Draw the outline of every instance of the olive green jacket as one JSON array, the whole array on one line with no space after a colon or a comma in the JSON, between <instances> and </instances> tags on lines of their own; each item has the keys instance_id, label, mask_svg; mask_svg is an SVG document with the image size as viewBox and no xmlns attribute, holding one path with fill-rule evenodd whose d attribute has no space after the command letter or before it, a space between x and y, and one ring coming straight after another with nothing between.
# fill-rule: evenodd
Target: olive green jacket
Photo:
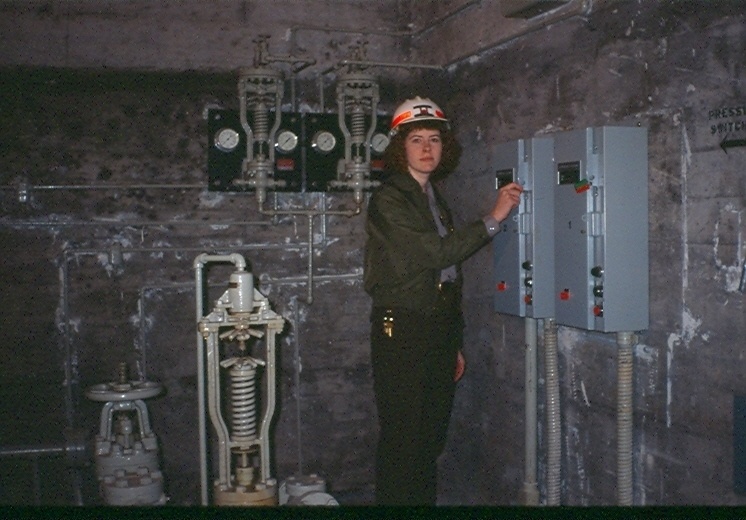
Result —
<instances>
[{"instance_id":1,"label":"olive green jacket","mask_svg":"<svg viewBox=\"0 0 746 520\"><path fill-rule=\"evenodd\" d=\"M365 251L364 276L364 288L373 300L373 306L390 307L403 307L428 312L432 310L438 297L438 287L441 270L452 265L457 265L490 241L490 237L483 221L478 220L458 230L454 230L446 203L433 186L444 225L451 232L441 238L429 207L427 195L423 192L419 184L411 175L392 173L373 194L368 205L366 228L368 238Z\"/></svg>"}]
</instances>

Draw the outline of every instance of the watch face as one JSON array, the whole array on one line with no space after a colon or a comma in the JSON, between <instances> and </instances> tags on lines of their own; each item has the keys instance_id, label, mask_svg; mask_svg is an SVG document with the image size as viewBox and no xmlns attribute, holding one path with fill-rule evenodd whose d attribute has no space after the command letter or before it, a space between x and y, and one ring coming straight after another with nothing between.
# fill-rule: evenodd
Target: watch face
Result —
<instances>
[{"instance_id":1,"label":"watch face","mask_svg":"<svg viewBox=\"0 0 746 520\"><path fill-rule=\"evenodd\" d=\"M389 143L389 139L387 135L383 133L376 133L371 139L371 144L372 150L376 153L380 154L384 152Z\"/></svg>"},{"instance_id":2,"label":"watch face","mask_svg":"<svg viewBox=\"0 0 746 520\"><path fill-rule=\"evenodd\" d=\"M334 135L330 132L326 131L319 131L313 136L312 143L312 148L320 153L329 153L335 148L336 144L336 139Z\"/></svg>"},{"instance_id":3,"label":"watch face","mask_svg":"<svg viewBox=\"0 0 746 520\"><path fill-rule=\"evenodd\" d=\"M235 130L231 128L222 128L215 134L214 143L215 147L224 152L229 152L234 150L239 145L239 133Z\"/></svg>"},{"instance_id":4,"label":"watch face","mask_svg":"<svg viewBox=\"0 0 746 520\"><path fill-rule=\"evenodd\" d=\"M278 151L282 153L289 153L293 151L298 145L299 140L297 135L293 132L289 130L283 130L279 132L275 145Z\"/></svg>"}]
</instances>

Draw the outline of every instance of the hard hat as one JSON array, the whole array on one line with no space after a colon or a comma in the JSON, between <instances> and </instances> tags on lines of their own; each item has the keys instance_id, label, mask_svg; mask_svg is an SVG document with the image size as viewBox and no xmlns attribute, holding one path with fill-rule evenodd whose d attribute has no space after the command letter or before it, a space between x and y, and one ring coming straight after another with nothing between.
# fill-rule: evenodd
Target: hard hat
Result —
<instances>
[{"instance_id":1,"label":"hard hat","mask_svg":"<svg viewBox=\"0 0 746 520\"><path fill-rule=\"evenodd\" d=\"M402 103L396 110L392 118L390 133L392 136L396 134L400 125L416 121L433 120L447 122L445 115L438 105L429 99L417 96Z\"/></svg>"}]
</instances>

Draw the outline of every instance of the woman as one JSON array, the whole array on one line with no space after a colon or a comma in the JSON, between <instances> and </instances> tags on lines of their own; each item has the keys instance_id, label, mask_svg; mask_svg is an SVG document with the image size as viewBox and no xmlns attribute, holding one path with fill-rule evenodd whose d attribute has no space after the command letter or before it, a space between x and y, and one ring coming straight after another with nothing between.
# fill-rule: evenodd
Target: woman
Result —
<instances>
[{"instance_id":1,"label":"woman","mask_svg":"<svg viewBox=\"0 0 746 520\"><path fill-rule=\"evenodd\" d=\"M381 187L373 193L368 209L364 285L373 301L371 320L371 343L374 383L380 430L376 464L376 500L378 504L415 505L435 505L437 461L444 447L456 383L464 372L465 362L461 352L463 324L461 309L461 276L459 264L487 243L499 230L499 225L518 204L522 188L514 182L502 188L490 213L458 230L453 229L448 207L431 181L452 171L460 158L461 150L441 109L430 100L417 97L406 101L395 111L391 126L391 140L385 156L388 173Z\"/></svg>"}]
</instances>

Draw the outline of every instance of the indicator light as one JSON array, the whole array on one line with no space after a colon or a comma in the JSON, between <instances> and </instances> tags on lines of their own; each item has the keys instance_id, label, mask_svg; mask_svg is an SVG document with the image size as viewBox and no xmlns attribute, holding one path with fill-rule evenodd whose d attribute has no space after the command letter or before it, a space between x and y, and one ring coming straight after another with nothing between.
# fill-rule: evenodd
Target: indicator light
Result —
<instances>
[{"instance_id":1,"label":"indicator light","mask_svg":"<svg viewBox=\"0 0 746 520\"><path fill-rule=\"evenodd\" d=\"M501 281L496 285L497 290L501 292L506 290L507 289L507 285L505 281Z\"/></svg>"},{"instance_id":2,"label":"indicator light","mask_svg":"<svg viewBox=\"0 0 746 520\"><path fill-rule=\"evenodd\" d=\"M603 317L603 306L599 305L597 305L593 307L593 314L598 317Z\"/></svg>"},{"instance_id":3,"label":"indicator light","mask_svg":"<svg viewBox=\"0 0 746 520\"><path fill-rule=\"evenodd\" d=\"M532 296L528 294L524 296L524 300L525 304L530 305L532 305Z\"/></svg>"},{"instance_id":4,"label":"indicator light","mask_svg":"<svg viewBox=\"0 0 746 520\"><path fill-rule=\"evenodd\" d=\"M560 292L559 296L560 300L566 301L570 299L570 293L569 289L566 289L561 292Z\"/></svg>"},{"instance_id":5,"label":"indicator light","mask_svg":"<svg viewBox=\"0 0 746 520\"><path fill-rule=\"evenodd\" d=\"M276 162L276 166L278 170L285 171L293 171L295 168L295 160L288 158L279 158Z\"/></svg>"}]
</instances>

